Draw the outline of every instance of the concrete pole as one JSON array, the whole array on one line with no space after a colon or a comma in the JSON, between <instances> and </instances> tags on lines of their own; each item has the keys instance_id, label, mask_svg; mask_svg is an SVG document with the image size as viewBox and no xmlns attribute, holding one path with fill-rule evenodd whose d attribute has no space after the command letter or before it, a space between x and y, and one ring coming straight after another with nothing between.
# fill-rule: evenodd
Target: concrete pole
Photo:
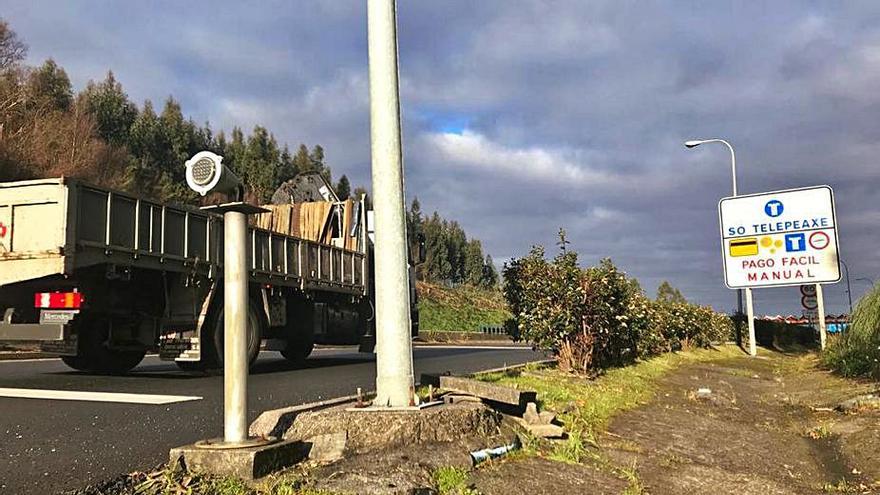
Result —
<instances>
[{"instance_id":1,"label":"concrete pole","mask_svg":"<svg viewBox=\"0 0 880 495\"><path fill-rule=\"evenodd\" d=\"M825 317L824 298L821 284L816 284L816 291L818 319L820 339L820 346L823 351L826 347L827 335L827 331Z\"/></svg>"},{"instance_id":2,"label":"concrete pole","mask_svg":"<svg viewBox=\"0 0 880 495\"><path fill-rule=\"evenodd\" d=\"M754 316L754 312L752 292L751 288L746 288L745 291L747 311L749 338L749 354L753 357L757 355Z\"/></svg>"},{"instance_id":3,"label":"concrete pole","mask_svg":"<svg viewBox=\"0 0 880 495\"><path fill-rule=\"evenodd\" d=\"M371 120L372 177L375 229L376 347L377 370L375 407L403 407L413 405L415 400L413 375L409 286L401 138L395 0L368 0L368 42Z\"/></svg>"},{"instance_id":4,"label":"concrete pole","mask_svg":"<svg viewBox=\"0 0 880 495\"><path fill-rule=\"evenodd\" d=\"M247 390L248 368L246 331L248 306L247 287L247 214L236 211L226 211L224 215L224 398L224 442L229 443L240 443L247 440L248 431L247 416Z\"/></svg>"}]
</instances>

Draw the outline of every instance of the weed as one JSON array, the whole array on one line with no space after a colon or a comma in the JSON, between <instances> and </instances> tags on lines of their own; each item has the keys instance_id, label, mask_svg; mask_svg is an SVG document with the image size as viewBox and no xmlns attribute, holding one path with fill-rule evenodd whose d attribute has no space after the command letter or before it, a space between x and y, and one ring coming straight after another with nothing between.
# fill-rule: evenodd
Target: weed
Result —
<instances>
[{"instance_id":1,"label":"weed","mask_svg":"<svg viewBox=\"0 0 880 495\"><path fill-rule=\"evenodd\" d=\"M637 471L637 466L634 462L631 467L618 469L618 474L628 481L628 486L622 493L625 495L640 495L646 492L642 484Z\"/></svg>"},{"instance_id":2,"label":"weed","mask_svg":"<svg viewBox=\"0 0 880 495\"><path fill-rule=\"evenodd\" d=\"M550 456L550 458L557 461L575 464L580 463L587 453L587 450L580 431L571 431L566 440L558 444Z\"/></svg>"},{"instance_id":3,"label":"weed","mask_svg":"<svg viewBox=\"0 0 880 495\"><path fill-rule=\"evenodd\" d=\"M822 423L820 424L808 429L805 434L806 437L816 440L822 439L830 437L833 433L831 428L832 424L828 423Z\"/></svg>"},{"instance_id":4,"label":"weed","mask_svg":"<svg viewBox=\"0 0 880 495\"><path fill-rule=\"evenodd\" d=\"M823 492L831 494L846 494L869 493L871 488L862 483L858 483L850 482L844 479L840 479L837 483L826 483L820 488Z\"/></svg>"},{"instance_id":5,"label":"weed","mask_svg":"<svg viewBox=\"0 0 880 495\"><path fill-rule=\"evenodd\" d=\"M433 476L436 487L440 495L478 495L477 491L467 485L469 477L469 473L466 469L448 466L439 468L434 471Z\"/></svg>"},{"instance_id":6,"label":"weed","mask_svg":"<svg viewBox=\"0 0 880 495\"><path fill-rule=\"evenodd\" d=\"M660 465L664 467L671 467L677 465L688 463L688 460L685 458L676 454L669 454L660 461Z\"/></svg>"}]
</instances>

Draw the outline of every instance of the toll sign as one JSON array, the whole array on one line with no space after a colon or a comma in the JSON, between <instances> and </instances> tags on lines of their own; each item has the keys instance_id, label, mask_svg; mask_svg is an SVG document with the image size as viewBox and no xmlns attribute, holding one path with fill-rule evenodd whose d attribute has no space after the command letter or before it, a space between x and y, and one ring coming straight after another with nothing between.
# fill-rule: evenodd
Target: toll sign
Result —
<instances>
[{"instance_id":1,"label":"toll sign","mask_svg":"<svg viewBox=\"0 0 880 495\"><path fill-rule=\"evenodd\" d=\"M828 185L724 198L719 203L719 216L721 229L725 282L729 288L745 288L770 287L837 282L840 278L837 228L832 189Z\"/></svg>"}]
</instances>

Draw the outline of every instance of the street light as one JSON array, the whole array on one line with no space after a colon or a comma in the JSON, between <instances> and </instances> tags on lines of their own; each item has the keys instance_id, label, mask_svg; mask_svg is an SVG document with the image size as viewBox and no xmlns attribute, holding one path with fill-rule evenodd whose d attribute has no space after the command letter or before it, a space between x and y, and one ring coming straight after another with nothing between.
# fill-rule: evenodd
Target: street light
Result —
<instances>
[{"instance_id":1,"label":"street light","mask_svg":"<svg viewBox=\"0 0 880 495\"><path fill-rule=\"evenodd\" d=\"M714 138L716 139L696 140L689 140L684 143L687 148L694 148L703 144L710 143L722 143L728 147L731 157L732 181L733 196L738 196L737 190L736 159L734 150L731 144L726 140Z\"/></svg>"},{"instance_id":2,"label":"street light","mask_svg":"<svg viewBox=\"0 0 880 495\"><path fill-rule=\"evenodd\" d=\"M849 270L847 263L842 259L838 259L844 267L845 271L846 280L847 286L847 291L849 307L849 314L852 315L853 308L852 305L852 300L850 280Z\"/></svg>"},{"instance_id":3,"label":"street light","mask_svg":"<svg viewBox=\"0 0 880 495\"><path fill-rule=\"evenodd\" d=\"M738 195L736 165L736 161L734 149L730 143L724 139L712 138L714 139L692 140L687 140L684 144L687 148L691 149L706 143L720 143L725 145L729 150L731 159L732 181L732 190L734 198ZM754 330L753 315L751 315L751 310L752 306L751 301L751 289L747 288L745 288L749 311L748 320L750 335L750 355L756 355ZM738 315L743 315L743 289L737 289L737 305Z\"/></svg>"}]
</instances>

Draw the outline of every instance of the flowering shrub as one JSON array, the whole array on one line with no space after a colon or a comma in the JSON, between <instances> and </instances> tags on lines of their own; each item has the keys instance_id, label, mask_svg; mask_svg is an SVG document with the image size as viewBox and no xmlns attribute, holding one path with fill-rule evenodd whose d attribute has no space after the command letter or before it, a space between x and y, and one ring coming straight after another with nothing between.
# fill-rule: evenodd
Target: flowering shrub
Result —
<instances>
[{"instance_id":1,"label":"flowering shrub","mask_svg":"<svg viewBox=\"0 0 880 495\"><path fill-rule=\"evenodd\" d=\"M582 269L578 266L577 253L567 250L564 232L560 230L561 250L557 256L547 261L543 247L535 246L527 256L510 261L504 268L504 293L513 315L511 333L539 348L552 351L558 356L560 369L581 372L629 363L636 359L674 350L708 346L715 342L725 340L732 334L733 326L729 317L715 312L710 308L677 301L648 299L636 280L628 277L606 258L596 266Z\"/></svg>"}]
</instances>

